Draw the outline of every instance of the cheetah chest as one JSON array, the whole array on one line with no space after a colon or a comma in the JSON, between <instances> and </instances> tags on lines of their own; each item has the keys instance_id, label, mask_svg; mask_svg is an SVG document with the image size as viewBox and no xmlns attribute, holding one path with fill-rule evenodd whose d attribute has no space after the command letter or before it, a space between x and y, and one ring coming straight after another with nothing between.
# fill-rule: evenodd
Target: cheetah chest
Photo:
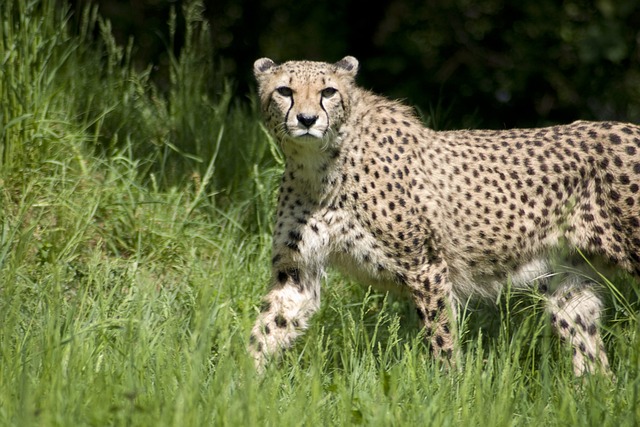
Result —
<instances>
[{"instance_id":1,"label":"cheetah chest","mask_svg":"<svg viewBox=\"0 0 640 427\"><path fill-rule=\"evenodd\" d=\"M296 249L303 264L328 265L338 270L346 275L380 290L389 290L398 291L397 276L392 272L395 262L371 231L355 219L353 213L338 209L328 208L313 212L305 219L303 227L293 226L304 221L296 220L290 223L292 227L291 232L282 234L285 240L279 244L292 247L291 235L296 236Z\"/></svg>"},{"instance_id":2,"label":"cheetah chest","mask_svg":"<svg viewBox=\"0 0 640 427\"><path fill-rule=\"evenodd\" d=\"M338 236L334 239L334 250L330 252L329 264L344 274L381 291L388 291L399 292L403 291L399 285L396 275L391 272L391 261L374 237L364 231L361 227L355 226L352 230Z\"/></svg>"}]
</instances>

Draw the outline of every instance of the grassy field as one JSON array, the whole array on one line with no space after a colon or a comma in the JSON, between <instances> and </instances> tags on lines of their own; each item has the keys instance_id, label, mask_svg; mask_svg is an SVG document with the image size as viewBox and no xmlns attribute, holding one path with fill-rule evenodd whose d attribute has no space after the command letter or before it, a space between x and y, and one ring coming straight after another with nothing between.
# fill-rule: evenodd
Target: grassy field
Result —
<instances>
[{"instance_id":1,"label":"grassy field","mask_svg":"<svg viewBox=\"0 0 640 427\"><path fill-rule=\"evenodd\" d=\"M271 217L283 159L259 123L255 108L233 100L207 43L209 30L196 1L186 9L187 42L179 57L171 57L170 84L161 91L150 81L150 70L136 70L131 65L136 45L117 46L95 8L75 17L53 0L4 0L0 10L0 426L39 426L130 425L134 426L265 425L555 425L634 426L640 421L640 347L637 291L625 285L607 313L606 340L616 381L596 376L574 380L568 351L551 336L540 302L528 295L503 296L493 312L481 305L465 311L462 337L465 359L462 369L446 373L430 360L411 307L399 300L372 292L330 272L323 289L323 306L305 337L263 376L257 377L244 348L269 276ZM624 285L628 278L616 277L613 283Z\"/></svg>"}]
</instances>

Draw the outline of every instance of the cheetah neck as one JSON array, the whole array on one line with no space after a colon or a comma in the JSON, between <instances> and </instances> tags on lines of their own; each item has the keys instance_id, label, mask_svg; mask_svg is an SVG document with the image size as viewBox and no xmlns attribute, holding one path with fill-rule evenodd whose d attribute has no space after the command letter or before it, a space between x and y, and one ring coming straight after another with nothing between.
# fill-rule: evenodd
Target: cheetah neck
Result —
<instances>
[{"instance_id":1,"label":"cheetah neck","mask_svg":"<svg viewBox=\"0 0 640 427\"><path fill-rule=\"evenodd\" d=\"M341 151L339 137L321 141L323 145L303 146L286 142L282 145L286 160L285 175L291 180L292 184L308 195L317 195L319 200L326 199L333 191L339 182L339 173L336 162L339 160Z\"/></svg>"}]
</instances>

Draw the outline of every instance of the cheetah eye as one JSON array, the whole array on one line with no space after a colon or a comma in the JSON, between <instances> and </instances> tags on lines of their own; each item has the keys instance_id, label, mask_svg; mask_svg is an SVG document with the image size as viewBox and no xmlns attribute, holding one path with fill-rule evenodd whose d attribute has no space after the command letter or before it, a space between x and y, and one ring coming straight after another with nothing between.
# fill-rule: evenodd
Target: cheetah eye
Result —
<instances>
[{"instance_id":1,"label":"cheetah eye","mask_svg":"<svg viewBox=\"0 0 640 427\"><path fill-rule=\"evenodd\" d=\"M327 98L328 98L334 95L337 91L337 89L330 87L323 89L321 92L322 97Z\"/></svg>"},{"instance_id":2,"label":"cheetah eye","mask_svg":"<svg viewBox=\"0 0 640 427\"><path fill-rule=\"evenodd\" d=\"M291 97L293 94L293 92L291 88L287 87L279 87L275 90L282 96L287 97Z\"/></svg>"}]
</instances>

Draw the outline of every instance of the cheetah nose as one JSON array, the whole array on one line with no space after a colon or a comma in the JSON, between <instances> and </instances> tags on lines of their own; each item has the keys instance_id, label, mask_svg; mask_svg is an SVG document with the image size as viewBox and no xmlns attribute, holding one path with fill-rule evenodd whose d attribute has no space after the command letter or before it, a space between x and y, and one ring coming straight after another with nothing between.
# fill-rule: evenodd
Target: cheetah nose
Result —
<instances>
[{"instance_id":1,"label":"cheetah nose","mask_svg":"<svg viewBox=\"0 0 640 427\"><path fill-rule=\"evenodd\" d=\"M296 116L299 123L300 123L307 128L310 128L317 121L318 117L317 115L311 115L299 114Z\"/></svg>"}]
</instances>

